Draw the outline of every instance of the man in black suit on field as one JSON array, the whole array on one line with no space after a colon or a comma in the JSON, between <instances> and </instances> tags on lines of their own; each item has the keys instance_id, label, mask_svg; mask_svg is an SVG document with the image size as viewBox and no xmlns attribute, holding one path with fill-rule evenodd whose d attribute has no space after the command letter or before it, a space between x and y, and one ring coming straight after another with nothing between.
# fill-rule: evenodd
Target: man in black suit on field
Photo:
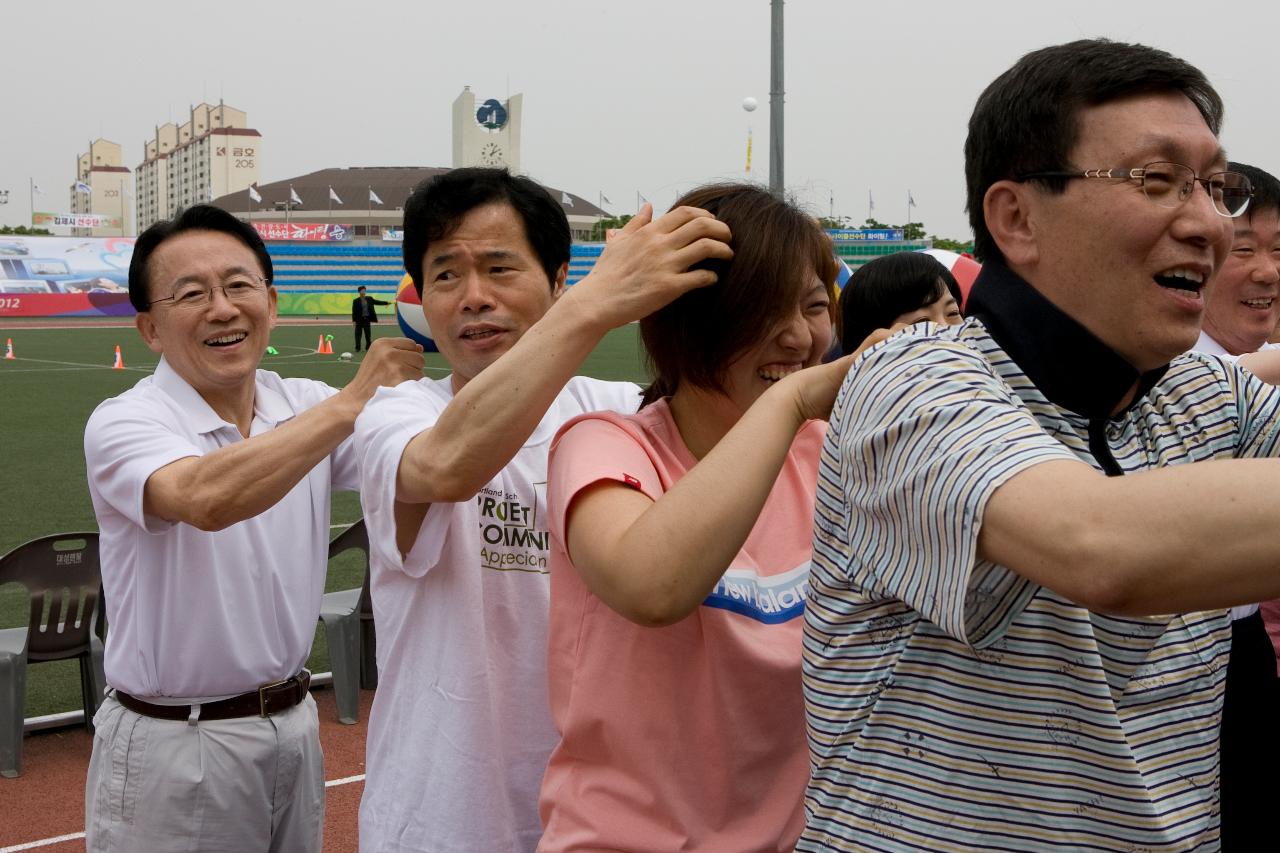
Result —
<instances>
[{"instance_id":1,"label":"man in black suit on field","mask_svg":"<svg viewBox=\"0 0 1280 853\"><path fill-rule=\"evenodd\" d=\"M374 305L388 305L393 304L367 295L365 286L358 286L358 297L353 300L352 307L352 318L355 328L355 344L354 351L359 353L362 332L364 336L366 350L368 349L371 339L371 323L377 323L378 319Z\"/></svg>"}]
</instances>

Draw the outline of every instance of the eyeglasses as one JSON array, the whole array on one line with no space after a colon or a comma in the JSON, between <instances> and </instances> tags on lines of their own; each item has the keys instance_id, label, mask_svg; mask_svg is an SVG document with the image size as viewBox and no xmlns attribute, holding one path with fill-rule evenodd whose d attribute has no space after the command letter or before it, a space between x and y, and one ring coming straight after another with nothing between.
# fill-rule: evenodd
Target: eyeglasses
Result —
<instances>
[{"instance_id":1,"label":"eyeglasses","mask_svg":"<svg viewBox=\"0 0 1280 853\"><path fill-rule=\"evenodd\" d=\"M1223 217L1237 217L1246 210L1253 195L1253 188L1248 178L1241 173L1229 171L1215 172L1201 179L1191 167L1171 162L1151 162L1141 168L1129 169L1115 168L1078 171L1046 171L1022 175L1017 181L1048 178L1134 180L1139 183L1148 199L1165 208L1176 208L1190 198L1197 182L1203 185L1211 199L1216 212Z\"/></svg>"},{"instance_id":2,"label":"eyeglasses","mask_svg":"<svg viewBox=\"0 0 1280 853\"><path fill-rule=\"evenodd\" d=\"M213 290L198 283L192 282L177 287L169 297L151 300L150 305L172 300L174 309L185 310L204 310L213 302ZM251 302L270 285L270 279L240 275L214 286L222 289L224 295L229 302L240 304Z\"/></svg>"}]
</instances>

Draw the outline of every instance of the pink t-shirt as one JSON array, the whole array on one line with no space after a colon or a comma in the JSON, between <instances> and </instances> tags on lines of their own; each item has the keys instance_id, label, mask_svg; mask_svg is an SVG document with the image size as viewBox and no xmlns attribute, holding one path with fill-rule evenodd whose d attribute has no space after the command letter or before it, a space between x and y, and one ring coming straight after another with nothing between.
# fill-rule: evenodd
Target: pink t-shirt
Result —
<instances>
[{"instance_id":1,"label":"pink t-shirt","mask_svg":"<svg viewBox=\"0 0 1280 853\"><path fill-rule=\"evenodd\" d=\"M632 415L590 414L568 421L553 444L549 462L548 512L552 534L550 631L548 661L549 695L553 719L562 737L549 762L540 797L544 851L713 849L731 851L792 849L804 825L803 796L809 772L801 681L802 615L809 571L817 462L826 424L812 421L799 431L772 491L748 539L713 592L694 613L671 627L645 628L626 620L589 592L568 559L563 545L565 509L577 491L605 479L628 483L656 500L697 463L680 437L665 400Z\"/></svg>"}]
</instances>

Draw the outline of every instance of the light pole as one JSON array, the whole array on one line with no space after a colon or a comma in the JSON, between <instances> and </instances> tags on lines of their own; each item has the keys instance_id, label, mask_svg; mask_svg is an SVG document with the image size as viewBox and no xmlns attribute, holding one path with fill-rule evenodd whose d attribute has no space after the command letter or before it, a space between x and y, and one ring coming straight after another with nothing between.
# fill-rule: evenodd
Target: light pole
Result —
<instances>
[{"instance_id":1,"label":"light pole","mask_svg":"<svg viewBox=\"0 0 1280 853\"><path fill-rule=\"evenodd\" d=\"M784 119L783 16L783 0L771 0L771 76L770 99L770 191L781 197L784 191Z\"/></svg>"}]
</instances>

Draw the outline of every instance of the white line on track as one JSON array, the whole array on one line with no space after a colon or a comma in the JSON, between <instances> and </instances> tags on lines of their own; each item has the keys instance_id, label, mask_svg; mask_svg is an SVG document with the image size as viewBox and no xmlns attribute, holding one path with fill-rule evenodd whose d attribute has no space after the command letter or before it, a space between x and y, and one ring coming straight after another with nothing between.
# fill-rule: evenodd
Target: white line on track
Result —
<instances>
[{"instance_id":1,"label":"white line on track","mask_svg":"<svg viewBox=\"0 0 1280 853\"><path fill-rule=\"evenodd\" d=\"M0 848L0 853L17 853L20 851L30 850L85 838L85 832L78 832L69 834L11 846Z\"/></svg>"},{"instance_id":2,"label":"white line on track","mask_svg":"<svg viewBox=\"0 0 1280 853\"><path fill-rule=\"evenodd\" d=\"M329 780L325 782L325 787L328 788L336 787L357 782L361 782L365 780L365 773L333 780ZM5 851L0 851L0 853L5 853Z\"/></svg>"},{"instance_id":3,"label":"white line on track","mask_svg":"<svg viewBox=\"0 0 1280 853\"><path fill-rule=\"evenodd\" d=\"M78 832L0 848L0 853L16 853L83 839L85 838L85 832ZM365 781L365 773L326 781L325 788L327 789Z\"/></svg>"}]
</instances>

